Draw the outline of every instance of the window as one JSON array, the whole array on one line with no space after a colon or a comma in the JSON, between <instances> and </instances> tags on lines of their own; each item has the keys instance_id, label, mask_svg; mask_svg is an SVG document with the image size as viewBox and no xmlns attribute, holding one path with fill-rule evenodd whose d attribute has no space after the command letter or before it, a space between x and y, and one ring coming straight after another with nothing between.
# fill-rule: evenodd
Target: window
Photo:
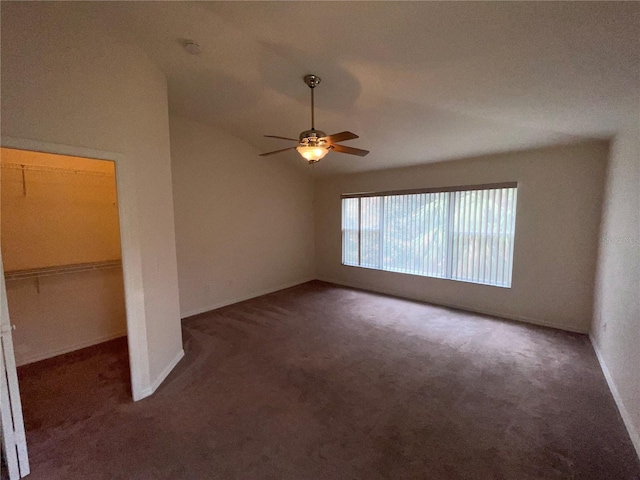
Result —
<instances>
[{"instance_id":1,"label":"window","mask_svg":"<svg viewBox=\"0 0 640 480\"><path fill-rule=\"evenodd\" d=\"M517 196L517 183L369 194L342 195L342 264L396 272L507 287L511 286Z\"/></svg>"}]
</instances>

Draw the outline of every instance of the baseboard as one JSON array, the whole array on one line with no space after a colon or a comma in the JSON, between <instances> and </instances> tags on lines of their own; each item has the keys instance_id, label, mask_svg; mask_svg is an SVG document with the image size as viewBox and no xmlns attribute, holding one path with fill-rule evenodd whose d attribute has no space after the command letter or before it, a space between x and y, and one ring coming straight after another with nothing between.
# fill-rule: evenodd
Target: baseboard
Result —
<instances>
[{"instance_id":1,"label":"baseboard","mask_svg":"<svg viewBox=\"0 0 640 480\"><path fill-rule=\"evenodd\" d=\"M385 291L368 288L338 280L325 278L318 278L317 280L357 289L406 299L458 310L492 316L515 321L568 331L576 333L587 334L588 330L574 327L544 320L514 315L501 312L479 309L475 307L461 304L452 304L429 300L410 297L394 293L390 293Z\"/></svg>"},{"instance_id":2,"label":"baseboard","mask_svg":"<svg viewBox=\"0 0 640 480\"><path fill-rule=\"evenodd\" d=\"M309 277L304 279L264 290L220 302L202 308L196 309L180 315L182 319L217 309L254 298L265 295L296 286L315 280L315 277Z\"/></svg>"},{"instance_id":3,"label":"baseboard","mask_svg":"<svg viewBox=\"0 0 640 480\"><path fill-rule=\"evenodd\" d=\"M151 385L149 388L145 389L141 392L141 397L135 400L140 400L149 396L152 395L167 377L179 362L183 358L185 354L182 348Z\"/></svg>"},{"instance_id":4,"label":"baseboard","mask_svg":"<svg viewBox=\"0 0 640 480\"><path fill-rule=\"evenodd\" d=\"M54 350L49 351L41 354L29 356L16 363L17 366L21 366L61 355L95 345L118 338L122 337L127 335L126 329L125 331L118 332L78 343L73 345Z\"/></svg>"},{"instance_id":5,"label":"baseboard","mask_svg":"<svg viewBox=\"0 0 640 480\"><path fill-rule=\"evenodd\" d=\"M626 408L612 376L596 343L590 334L589 337L602 371L618 408L626 428L628 432L637 454L640 458L640 432L635 429L630 415Z\"/></svg>"}]
</instances>

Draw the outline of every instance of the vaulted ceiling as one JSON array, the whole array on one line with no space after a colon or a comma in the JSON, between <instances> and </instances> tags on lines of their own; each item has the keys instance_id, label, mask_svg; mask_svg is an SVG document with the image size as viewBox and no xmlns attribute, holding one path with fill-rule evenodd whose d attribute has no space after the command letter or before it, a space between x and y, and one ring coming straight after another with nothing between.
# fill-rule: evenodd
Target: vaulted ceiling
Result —
<instances>
[{"instance_id":1,"label":"vaulted ceiling","mask_svg":"<svg viewBox=\"0 0 640 480\"><path fill-rule=\"evenodd\" d=\"M283 141L263 138L264 133L292 137L309 128L309 91L301 78L312 72L323 78L316 92L316 127L328 133L351 130L362 138L344 144L369 149L371 155L361 158L331 153L318 165L323 173L358 171L408 165L610 136L621 126L640 114L640 4L635 2L163 2L97 2L81 7L114 34L143 48L167 75L171 113L217 126L266 152L290 145ZM193 39L201 45L201 55L189 56L181 46L184 39ZM295 151L259 161L301 162Z\"/></svg>"}]
</instances>

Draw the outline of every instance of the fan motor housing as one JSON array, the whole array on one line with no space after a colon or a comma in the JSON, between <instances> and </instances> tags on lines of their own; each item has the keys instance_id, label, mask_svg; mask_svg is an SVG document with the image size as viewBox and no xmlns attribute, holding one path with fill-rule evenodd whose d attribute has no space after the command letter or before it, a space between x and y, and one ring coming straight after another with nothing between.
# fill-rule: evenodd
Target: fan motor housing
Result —
<instances>
[{"instance_id":1,"label":"fan motor housing","mask_svg":"<svg viewBox=\"0 0 640 480\"><path fill-rule=\"evenodd\" d=\"M313 129L301 132L299 136L300 142L309 145L317 145L322 142L318 140L326 136L325 132L318 130Z\"/></svg>"}]
</instances>

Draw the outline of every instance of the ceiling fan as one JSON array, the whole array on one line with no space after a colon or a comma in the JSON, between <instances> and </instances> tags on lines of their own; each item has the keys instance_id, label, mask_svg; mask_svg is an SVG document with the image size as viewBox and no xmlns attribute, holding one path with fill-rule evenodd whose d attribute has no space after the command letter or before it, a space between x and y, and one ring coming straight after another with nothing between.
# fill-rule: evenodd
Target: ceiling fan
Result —
<instances>
[{"instance_id":1,"label":"ceiling fan","mask_svg":"<svg viewBox=\"0 0 640 480\"><path fill-rule=\"evenodd\" d=\"M301 132L297 140L292 138L270 135L265 135L265 137L292 141L298 142L298 146L283 149L261 154L259 156L266 156L275 154L290 150L295 149L311 164L318 162L321 159L330 151L361 156L366 156L370 151L341 145L338 142L360 138L356 135L347 131L331 135L327 135L322 131L314 129L314 89L320 84L321 78L315 75L307 75L303 78L305 82L311 90L311 129Z\"/></svg>"}]
</instances>

